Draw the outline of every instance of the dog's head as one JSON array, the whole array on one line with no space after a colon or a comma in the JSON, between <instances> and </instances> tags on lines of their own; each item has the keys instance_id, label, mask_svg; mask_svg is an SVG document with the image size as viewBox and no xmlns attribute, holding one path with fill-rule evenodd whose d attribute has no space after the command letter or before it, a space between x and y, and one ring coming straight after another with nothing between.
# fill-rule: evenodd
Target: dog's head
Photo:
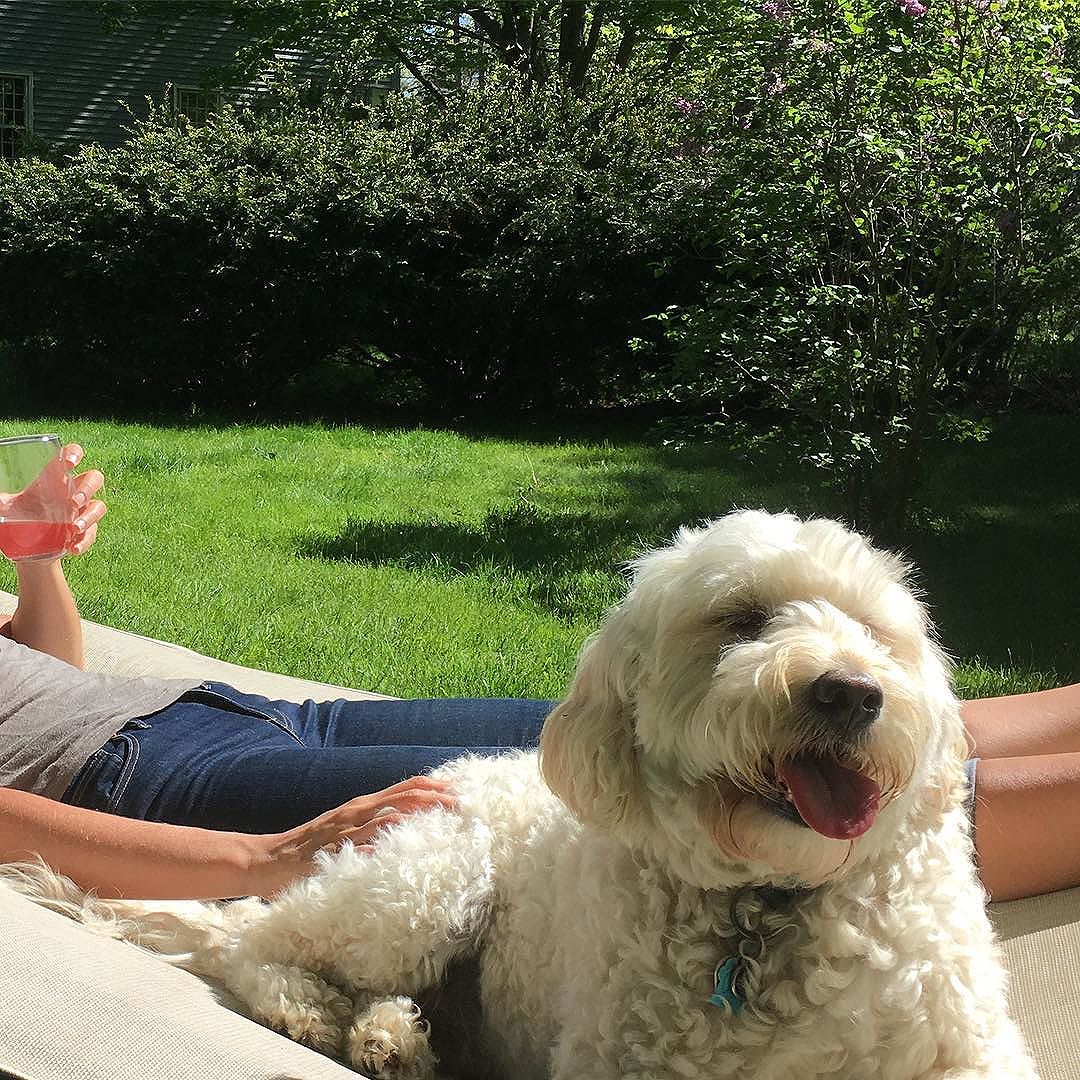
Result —
<instances>
[{"instance_id":1,"label":"dog's head","mask_svg":"<svg viewBox=\"0 0 1080 1080\"><path fill-rule=\"evenodd\" d=\"M905 564L837 523L746 510L678 534L672 545L638 559L630 591L584 648L568 696L549 715L541 739L541 765L548 784L584 823L613 830L631 846L663 860L683 879L707 888L750 882L817 885L885 848L909 821L926 826L955 800L965 739L943 656L930 637L926 614L905 583Z\"/></svg>"}]
</instances>

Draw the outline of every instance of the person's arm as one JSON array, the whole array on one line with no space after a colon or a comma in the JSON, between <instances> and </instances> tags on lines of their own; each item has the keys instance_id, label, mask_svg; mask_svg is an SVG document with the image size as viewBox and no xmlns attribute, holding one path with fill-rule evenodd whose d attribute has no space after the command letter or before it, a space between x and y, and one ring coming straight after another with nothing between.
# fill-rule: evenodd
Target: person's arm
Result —
<instances>
[{"instance_id":1,"label":"person's arm","mask_svg":"<svg viewBox=\"0 0 1080 1080\"><path fill-rule=\"evenodd\" d=\"M18 606L3 630L5 635L22 644L58 658L80 668L84 666L83 636L81 623L74 600L63 573L59 559L39 562L22 562L17 565L18 589Z\"/></svg>"},{"instance_id":2,"label":"person's arm","mask_svg":"<svg viewBox=\"0 0 1080 1080\"><path fill-rule=\"evenodd\" d=\"M15 613L0 626L0 633L22 644L80 667L84 664L82 628L74 599L64 576L60 559L39 561L21 561L16 564L18 580L18 603ZM99 470L90 470L71 479L74 524L66 552L80 555L91 546L96 538L98 523L106 512L105 504L93 497L105 481ZM70 472L83 459L82 447L72 444L62 449L63 472Z\"/></svg>"},{"instance_id":3,"label":"person's arm","mask_svg":"<svg viewBox=\"0 0 1080 1080\"><path fill-rule=\"evenodd\" d=\"M262 835L216 831L131 819L72 806L22 791L0 788L0 862L15 862L39 855L49 867L101 896L140 899L216 899L247 895L271 896L289 882L312 871L314 857L320 850L334 850L346 839L361 848L371 843L378 830L401 819L405 814L440 806L453 807L454 800L443 783L423 776L353 800L287 832Z\"/></svg>"}]
</instances>

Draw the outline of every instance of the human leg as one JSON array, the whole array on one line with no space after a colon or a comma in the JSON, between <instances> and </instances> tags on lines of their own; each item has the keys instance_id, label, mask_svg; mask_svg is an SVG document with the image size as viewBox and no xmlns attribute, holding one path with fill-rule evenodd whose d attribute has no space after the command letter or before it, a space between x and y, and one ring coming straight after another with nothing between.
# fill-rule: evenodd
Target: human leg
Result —
<instances>
[{"instance_id":1,"label":"human leg","mask_svg":"<svg viewBox=\"0 0 1080 1080\"><path fill-rule=\"evenodd\" d=\"M394 699L310 701L299 703L272 701L266 703L286 717L290 727L308 747L378 746L389 747L427 746L432 747L528 749L537 745L542 724L554 701L511 698L449 699Z\"/></svg>"},{"instance_id":2,"label":"human leg","mask_svg":"<svg viewBox=\"0 0 1080 1080\"><path fill-rule=\"evenodd\" d=\"M372 702L378 710L353 709L369 702L296 705L243 694L217 684L205 684L162 712L131 723L88 763L64 799L74 804L143 819L237 831L279 833L360 795L378 791L468 753L488 755L535 745L548 703L512 699L505 701ZM368 741L359 745L333 745L333 740ZM297 732L303 726L314 745L308 745ZM478 739L501 740L482 744Z\"/></svg>"},{"instance_id":3,"label":"human leg","mask_svg":"<svg viewBox=\"0 0 1080 1080\"><path fill-rule=\"evenodd\" d=\"M974 833L980 877L992 900L1008 900L1080 886L1080 752L980 760L975 798Z\"/></svg>"},{"instance_id":4,"label":"human leg","mask_svg":"<svg viewBox=\"0 0 1080 1080\"><path fill-rule=\"evenodd\" d=\"M1051 754L1080 752L1080 683L1044 691L966 701L961 704L961 714L966 728L974 743L976 756L980 758L1009 758Z\"/></svg>"},{"instance_id":5,"label":"human leg","mask_svg":"<svg viewBox=\"0 0 1080 1080\"><path fill-rule=\"evenodd\" d=\"M979 760L977 765L973 823L980 877L992 900L1013 899L1080 885L1080 684L1038 692L962 702L961 714Z\"/></svg>"}]
</instances>

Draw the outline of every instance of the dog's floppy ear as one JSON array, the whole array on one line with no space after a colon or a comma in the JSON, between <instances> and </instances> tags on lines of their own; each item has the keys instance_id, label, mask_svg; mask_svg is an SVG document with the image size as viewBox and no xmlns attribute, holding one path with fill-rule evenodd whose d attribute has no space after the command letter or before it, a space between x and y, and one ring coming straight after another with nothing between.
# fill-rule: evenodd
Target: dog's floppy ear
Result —
<instances>
[{"instance_id":1,"label":"dog's floppy ear","mask_svg":"<svg viewBox=\"0 0 1080 1080\"><path fill-rule=\"evenodd\" d=\"M632 715L632 694L638 666L637 653L625 639L625 613L616 610L602 629L585 642L568 695L548 714L540 740L540 768L547 783L581 822L606 827L632 823L644 812Z\"/></svg>"}]
</instances>

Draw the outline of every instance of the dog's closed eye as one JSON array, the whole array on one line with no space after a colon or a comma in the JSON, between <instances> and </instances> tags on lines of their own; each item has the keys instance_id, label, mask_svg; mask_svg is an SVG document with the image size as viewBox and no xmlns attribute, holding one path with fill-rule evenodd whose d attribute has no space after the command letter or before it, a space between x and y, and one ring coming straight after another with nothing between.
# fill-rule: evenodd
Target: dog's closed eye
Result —
<instances>
[{"instance_id":1,"label":"dog's closed eye","mask_svg":"<svg viewBox=\"0 0 1080 1080\"><path fill-rule=\"evenodd\" d=\"M757 605L751 605L723 613L718 620L721 626L734 638L740 640L751 640L755 638L763 631L771 616L765 608Z\"/></svg>"}]
</instances>

